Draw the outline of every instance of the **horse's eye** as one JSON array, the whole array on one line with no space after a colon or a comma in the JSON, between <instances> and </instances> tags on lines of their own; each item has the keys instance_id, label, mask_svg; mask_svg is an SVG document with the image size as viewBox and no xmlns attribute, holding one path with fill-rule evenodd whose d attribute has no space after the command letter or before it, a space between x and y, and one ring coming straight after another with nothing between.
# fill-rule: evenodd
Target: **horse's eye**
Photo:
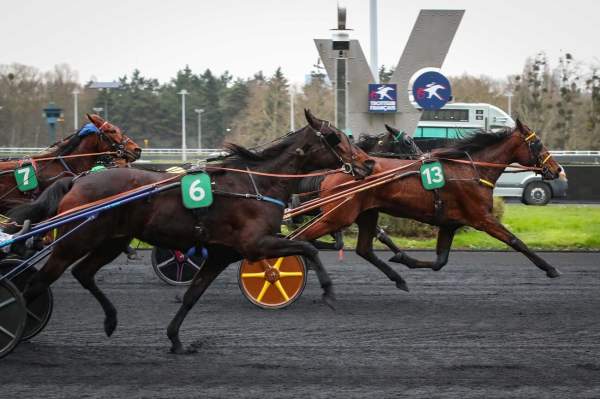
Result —
<instances>
[{"instance_id":1,"label":"horse's eye","mask_svg":"<svg viewBox=\"0 0 600 399\"><path fill-rule=\"evenodd\" d=\"M379 142L378 140L378 145L383 145L383 141L381 139Z\"/></svg>"}]
</instances>

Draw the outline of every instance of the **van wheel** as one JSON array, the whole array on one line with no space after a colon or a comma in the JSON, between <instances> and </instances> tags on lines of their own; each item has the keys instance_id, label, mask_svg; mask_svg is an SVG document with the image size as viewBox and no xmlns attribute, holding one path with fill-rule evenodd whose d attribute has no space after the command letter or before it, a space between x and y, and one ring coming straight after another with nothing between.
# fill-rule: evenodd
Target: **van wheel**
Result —
<instances>
[{"instance_id":1,"label":"van wheel","mask_svg":"<svg viewBox=\"0 0 600 399\"><path fill-rule=\"evenodd\" d=\"M548 204L550 200L552 195L550 187L546 183L542 182L532 182L526 186L523 195L522 202L528 205L544 205Z\"/></svg>"}]
</instances>

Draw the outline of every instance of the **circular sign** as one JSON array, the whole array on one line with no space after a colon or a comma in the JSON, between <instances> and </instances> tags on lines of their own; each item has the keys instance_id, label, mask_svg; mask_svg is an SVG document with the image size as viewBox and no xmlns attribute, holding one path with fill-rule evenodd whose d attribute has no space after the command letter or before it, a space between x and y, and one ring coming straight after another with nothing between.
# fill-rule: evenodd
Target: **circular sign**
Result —
<instances>
[{"instance_id":1,"label":"circular sign","mask_svg":"<svg viewBox=\"0 0 600 399\"><path fill-rule=\"evenodd\" d=\"M428 110L433 110L442 108L452 97L450 81L443 75L436 71L427 71L416 77L412 86L412 92L414 100L421 108Z\"/></svg>"}]
</instances>

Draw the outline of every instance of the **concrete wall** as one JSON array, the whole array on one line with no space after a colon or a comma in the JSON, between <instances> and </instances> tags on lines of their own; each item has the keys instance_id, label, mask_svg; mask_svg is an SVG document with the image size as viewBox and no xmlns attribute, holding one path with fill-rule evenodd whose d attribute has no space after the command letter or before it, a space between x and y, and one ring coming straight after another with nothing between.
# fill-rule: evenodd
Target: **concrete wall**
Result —
<instances>
[{"instance_id":1,"label":"concrete wall","mask_svg":"<svg viewBox=\"0 0 600 399\"><path fill-rule=\"evenodd\" d=\"M398 84L398 112L390 114L368 113L368 83L374 83L374 79L359 42L351 39L348 63L348 125L356 138L361 133L369 133L373 134L385 131L384 124L388 124L411 134L415 131L421 113L409 102L408 91L409 80L414 73L420 69L427 67L441 68L465 10L421 10L390 82ZM333 43L329 39L314 39L317 49L331 81L335 83L335 53L331 48Z\"/></svg>"}]
</instances>

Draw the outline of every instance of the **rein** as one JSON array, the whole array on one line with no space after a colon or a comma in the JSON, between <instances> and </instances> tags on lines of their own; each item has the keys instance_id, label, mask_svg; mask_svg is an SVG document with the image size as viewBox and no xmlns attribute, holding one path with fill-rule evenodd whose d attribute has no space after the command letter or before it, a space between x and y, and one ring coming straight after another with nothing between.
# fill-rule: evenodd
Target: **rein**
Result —
<instances>
[{"instance_id":1,"label":"rein","mask_svg":"<svg viewBox=\"0 0 600 399\"><path fill-rule=\"evenodd\" d=\"M342 168L320 172L311 173L303 174L281 174L262 172L232 168L212 166L206 165L204 168L208 170L219 170L232 172L239 173L243 173L251 175L256 175L269 177L286 178L300 178L318 176L323 176L337 173L344 172L344 169Z\"/></svg>"},{"instance_id":2,"label":"rein","mask_svg":"<svg viewBox=\"0 0 600 399\"><path fill-rule=\"evenodd\" d=\"M116 151L103 151L105 152L88 153L80 154L68 155L64 155L52 157L36 158L31 158L33 159L37 162L42 161L48 161L57 160L68 158L72 158L85 157L103 155L116 155L119 153Z\"/></svg>"}]
</instances>

